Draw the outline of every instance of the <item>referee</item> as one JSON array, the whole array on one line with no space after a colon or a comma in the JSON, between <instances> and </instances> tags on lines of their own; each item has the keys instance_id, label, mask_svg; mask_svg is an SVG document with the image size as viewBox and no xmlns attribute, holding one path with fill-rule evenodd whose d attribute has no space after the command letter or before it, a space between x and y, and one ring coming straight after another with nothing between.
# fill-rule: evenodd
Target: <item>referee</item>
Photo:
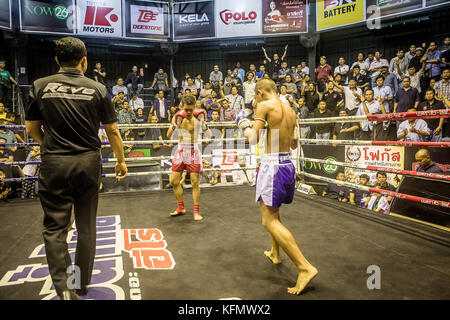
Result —
<instances>
[{"instance_id":1,"label":"referee","mask_svg":"<svg viewBox=\"0 0 450 320\"><path fill-rule=\"evenodd\" d=\"M65 37L56 41L56 61L60 67L59 73L36 80L30 93L29 104L26 111L26 130L28 135L41 145L42 159L39 180L39 195L44 214L44 226L43 235L49 271L58 296L63 300L78 300L79 296L87 293L87 286L91 279L96 248L96 216L98 204L98 191L101 179L101 144L98 135L100 123L104 126L110 144L117 158L115 173L118 180L125 178L127 174L121 137L117 125L116 115L106 87L84 76L87 69L87 51L83 41L72 37ZM71 275L72 264L66 240L71 218L73 206L78 237L74 273ZM77 288L72 288L72 281L67 281L73 278L81 285Z\"/></svg>"}]
</instances>

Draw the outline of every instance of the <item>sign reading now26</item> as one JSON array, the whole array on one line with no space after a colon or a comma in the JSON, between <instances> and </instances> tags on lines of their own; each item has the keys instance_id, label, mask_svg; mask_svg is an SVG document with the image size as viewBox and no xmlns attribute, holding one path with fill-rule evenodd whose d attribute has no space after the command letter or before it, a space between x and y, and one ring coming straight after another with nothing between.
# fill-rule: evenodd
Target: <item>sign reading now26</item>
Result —
<instances>
[{"instance_id":1,"label":"sign reading now26","mask_svg":"<svg viewBox=\"0 0 450 320\"><path fill-rule=\"evenodd\" d=\"M21 30L28 31L59 33L73 33L74 27L73 12L74 14L74 0L64 0L60 1L56 0L46 1L22 0L20 3L21 25Z\"/></svg>"}]
</instances>

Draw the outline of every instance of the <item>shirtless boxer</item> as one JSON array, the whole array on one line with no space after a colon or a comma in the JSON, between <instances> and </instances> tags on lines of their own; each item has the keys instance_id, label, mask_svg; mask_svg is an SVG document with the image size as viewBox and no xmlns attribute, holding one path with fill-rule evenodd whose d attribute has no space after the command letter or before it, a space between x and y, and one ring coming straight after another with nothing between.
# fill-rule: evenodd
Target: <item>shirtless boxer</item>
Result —
<instances>
[{"instance_id":1,"label":"shirtless boxer","mask_svg":"<svg viewBox=\"0 0 450 320\"><path fill-rule=\"evenodd\" d=\"M197 144L197 140L200 130L204 132L208 131L209 139L212 135L206 124L206 111L199 109L195 109L196 100L194 96L186 94L183 98L183 109L177 112L173 117L171 125L168 130L167 136L170 140L175 130L178 130L180 141L175 152L172 164L172 173L170 177L170 182L173 188L177 203L177 209L169 215L176 216L186 212L183 199L183 189L180 183L181 177L185 169L190 176L193 193L194 207L194 220L201 220L203 219L199 212L200 199L199 174L202 170L202 162L201 151Z\"/></svg>"},{"instance_id":2,"label":"shirtless boxer","mask_svg":"<svg viewBox=\"0 0 450 320\"><path fill-rule=\"evenodd\" d=\"M258 143L260 130L267 128L267 141L266 152L262 157L256 179L256 201L259 201L262 215L262 223L265 229L270 233L272 242L272 249L263 253L274 264L281 264L279 250L280 245L297 267L299 273L296 285L287 291L291 294L299 295L306 286L318 273L317 269L310 264L302 254L292 234L281 222L279 216L279 208L282 203L288 204L292 202L295 190L296 173L295 168L290 158L290 149L296 149L299 137L299 133L296 124L296 115L292 108L281 102L278 96L276 85L271 79L264 79L257 82L255 89L255 98L257 102L257 106L254 116L255 121L252 128L251 122L247 119L245 110L240 111L236 118L239 128L243 130L250 144Z\"/></svg>"}]
</instances>

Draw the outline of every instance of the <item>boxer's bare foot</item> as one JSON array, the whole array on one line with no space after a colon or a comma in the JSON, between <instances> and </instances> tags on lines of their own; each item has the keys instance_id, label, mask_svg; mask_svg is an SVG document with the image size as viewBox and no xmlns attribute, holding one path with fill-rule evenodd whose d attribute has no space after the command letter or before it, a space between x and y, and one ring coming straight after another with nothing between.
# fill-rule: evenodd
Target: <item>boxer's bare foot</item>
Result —
<instances>
[{"instance_id":1,"label":"boxer's bare foot","mask_svg":"<svg viewBox=\"0 0 450 320\"><path fill-rule=\"evenodd\" d=\"M272 251L264 251L264 255L274 264L280 264L281 262L280 257L278 256L273 255Z\"/></svg>"},{"instance_id":2,"label":"boxer's bare foot","mask_svg":"<svg viewBox=\"0 0 450 320\"><path fill-rule=\"evenodd\" d=\"M176 216L181 215L187 212L186 211L185 209L181 211L175 210L175 211L170 213L171 216Z\"/></svg>"},{"instance_id":3,"label":"boxer's bare foot","mask_svg":"<svg viewBox=\"0 0 450 320\"><path fill-rule=\"evenodd\" d=\"M295 287L289 288L288 289L288 293L295 295L299 295L313 278L317 275L318 271L317 269L312 266L309 269L300 271L298 277L297 282Z\"/></svg>"},{"instance_id":4,"label":"boxer's bare foot","mask_svg":"<svg viewBox=\"0 0 450 320\"><path fill-rule=\"evenodd\" d=\"M199 214L194 214L194 220L199 221L203 219L203 217Z\"/></svg>"}]
</instances>

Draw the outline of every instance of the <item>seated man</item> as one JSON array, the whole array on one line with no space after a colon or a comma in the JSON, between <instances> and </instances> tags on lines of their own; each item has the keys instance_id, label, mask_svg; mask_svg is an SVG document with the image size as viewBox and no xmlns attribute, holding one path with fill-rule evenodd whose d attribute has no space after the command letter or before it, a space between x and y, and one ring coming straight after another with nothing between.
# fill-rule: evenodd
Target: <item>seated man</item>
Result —
<instances>
[{"instance_id":1,"label":"seated man","mask_svg":"<svg viewBox=\"0 0 450 320\"><path fill-rule=\"evenodd\" d=\"M163 141L162 133L160 128L150 128L149 131L149 140L158 140ZM150 123L155 124L159 123L158 122L158 119L156 115L154 115L150 117ZM161 147L160 144L156 144L156 143L151 147L156 150L160 148ZM172 147L172 144L166 145L168 144L164 144L162 145Z\"/></svg>"},{"instance_id":2,"label":"seated man","mask_svg":"<svg viewBox=\"0 0 450 320\"><path fill-rule=\"evenodd\" d=\"M433 173L442 173L443 171L436 163L432 161L430 153L427 149L420 149L415 155L415 160L419 162L419 166L417 167L416 171L420 172Z\"/></svg>"},{"instance_id":3,"label":"seated man","mask_svg":"<svg viewBox=\"0 0 450 320\"><path fill-rule=\"evenodd\" d=\"M336 199L343 202L347 202L348 201L349 193L349 189L342 184L338 183L328 183L328 184L325 190L323 191L322 196L325 197L325 196L329 198ZM345 181L345 176L344 172L340 171L339 171L336 176L336 180L343 181Z\"/></svg>"},{"instance_id":4,"label":"seated man","mask_svg":"<svg viewBox=\"0 0 450 320\"><path fill-rule=\"evenodd\" d=\"M3 145L0 145L0 162L13 162L14 160L13 156L7 151L7 147ZM5 143L7 143L7 140L3 138L0 138L0 144Z\"/></svg>"},{"instance_id":5,"label":"seated man","mask_svg":"<svg viewBox=\"0 0 450 320\"><path fill-rule=\"evenodd\" d=\"M0 126L0 138L2 138L6 140L6 143L17 143L17 138L14 132L8 129L2 129ZM15 152L17 149L17 144L16 146L12 146L10 145L5 147L8 152ZM0 125L8 125L8 121L6 119L2 119L1 121L0 119Z\"/></svg>"},{"instance_id":6,"label":"seated man","mask_svg":"<svg viewBox=\"0 0 450 320\"><path fill-rule=\"evenodd\" d=\"M120 91L124 93L125 96L128 96L128 90L126 86L124 86L124 82L123 78L118 78L117 83L112 89L112 94L115 96L117 96Z\"/></svg>"},{"instance_id":7,"label":"seated man","mask_svg":"<svg viewBox=\"0 0 450 320\"><path fill-rule=\"evenodd\" d=\"M390 206L389 202L386 197L383 196L379 193L374 192L370 197L366 199L366 205L367 209L372 210L370 211L380 212L388 215ZM380 185L376 185L375 188L379 188L380 190L381 186Z\"/></svg>"},{"instance_id":8,"label":"seated man","mask_svg":"<svg viewBox=\"0 0 450 320\"><path fill-rule=\"evenodd\" d=\"M233 181L235 184L242 185L242 184L249 185L253 185L255 182L256 174L256 170L254 169L247 169L246 166L246 157L242 155L238 155L237 161L239 165L240 170L234 170L232 173L233 177Z\"/></svg>"},{"instance_id":9,"label":"seated man","mask_svg":"<svg viewBox=\"0 0 450 320\"><path fill-rule=\"evenodd\" d=\"M215 185L219 182L218 179L219 176L216 171L211 171L207 170L209 171L202 171L201 174L201 178L202 178L201 182L204 183L208 183L211 185ZM211 169L212 167L211 163L203 159L203 168L206 169Z\"/></svg>"},{"instance_id":10,"label":"seated man","mask_svg":"<svg viewBox=\"0 0 450 320\"><path fill-rule=\"evenodd\" d=\"M359 130L359 126L358 123L353 122L349 122L341 123L337 122L334 126L333 133L332 131L333 136L333 140L354 140L355 138L355 132ZM347 111L346 109L341 109L339 112L339 116L342 117L346 117L348 116Z\"/></svg>"},{"instance_id":11,"label":"seated man","mask_svg":"<svg viewBox=\"0 0 450 320\"><path fill-rule=\"evenodd\" d=\"M0 181L0 200L5 200L11 196L13 192L9 182L6 182ZM0 180L7 178L5 172L1 169L0 170Z\"/></svg>"},{"instance_id":12,"label":"seated man","mask_svg":"<svg viewBox=\"0 0 450 320\"><path fill-rule=\"evenodd\" d=\"M131 106L132 110L136 112L138 110L136 109L142 108L143 110L144 106L144 103L141 97L140 99L137 93L133 93L132 98L129 102L130 106Z\"/></svg>"},{"instance_id":13,"label":"seated man","mask_svg":"<svg viewBox=\"0 0 450 320\"><path fill-rule=\"evenodd\" d=\"M421 119L411 119L409 120L405 120L402 122L400 124L397 131L397 139L399 140L415 142L423 142L428 141L431 132L428 126L426 121ZM412 112L416 111L415 107L407 110L408 112Z\"/></svg>"},{"instance_id":14,"label":"seated man","mask_svg":"<svg viewBox=\"0 0 450 320\"><path fill-rule=\"evenodd\" d=\"M349 201L350 203L355 205L359 205L364 208L365 206L366 198L368 198L370 194L368 191L363 190L355 188L350 188L349 191ZM359 179L359 185L366 186L367 186L370 180L370 177L366 174L361 174L360 178Z\"/></svg>"}]
</instances>

